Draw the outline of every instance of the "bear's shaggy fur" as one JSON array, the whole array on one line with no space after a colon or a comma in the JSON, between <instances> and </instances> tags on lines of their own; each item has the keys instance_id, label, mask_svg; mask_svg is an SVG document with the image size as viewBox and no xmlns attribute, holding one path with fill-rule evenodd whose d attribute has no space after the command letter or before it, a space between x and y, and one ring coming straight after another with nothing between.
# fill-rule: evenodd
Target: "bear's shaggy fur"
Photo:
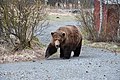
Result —
<instances>
[{"instance_id":1,"label":"bear's shaggy fur","mask_svg":"<svg viewBox=\"0 0 120 80\"><path fill-rule=\"evenodd\" d=\"M76 26L68 25L67 26L61 27L54 32L51 32L52 37L52 41L51 42L48 46L46 50L45 57L47 58L56 52L57 52L57 49L60 48L60 58L69 59L71 55L72 50L74 53L73 57L78 57L80 53L82 44L82 36L79 30Z\"/></svg>"}]
</instances>

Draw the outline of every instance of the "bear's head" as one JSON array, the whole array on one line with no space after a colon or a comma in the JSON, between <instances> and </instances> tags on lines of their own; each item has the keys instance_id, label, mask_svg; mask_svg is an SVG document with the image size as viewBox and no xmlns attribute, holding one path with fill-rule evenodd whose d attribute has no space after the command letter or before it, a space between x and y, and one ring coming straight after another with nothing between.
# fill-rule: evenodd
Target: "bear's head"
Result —
<instances>
[{"instance_id":1,"label":"bear's head","mask_svg":"<svg viewBox=\"0 0 120 80\"><path fill-rule=\"evenodd\" d=\"M65 32L51 32L52 38L52 44L57 48L59 48L61 44L63 44L65 41Z\"/></svg>"},{"instance_id":2,"label":"bear's head","mask_svg":"<svg viewBox=\"0 0 120 80\"><path fill-rule=\"evenodd\" d=\"M45 58L47 58L51 56L52 55L57 52L57 50L60 46L63 42L64 44L65 38L65 32L51 32L52 40L52 41L48 46L45 53Z\"/></svg>"}]
</instances>

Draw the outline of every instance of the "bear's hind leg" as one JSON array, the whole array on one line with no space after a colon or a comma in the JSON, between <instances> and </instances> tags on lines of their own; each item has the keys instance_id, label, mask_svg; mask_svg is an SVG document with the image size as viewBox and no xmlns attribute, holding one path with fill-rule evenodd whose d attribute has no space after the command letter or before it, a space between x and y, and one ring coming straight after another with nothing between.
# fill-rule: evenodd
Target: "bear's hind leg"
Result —
<instances>
[{"instance_id":1,"label":"bear's hind leg","mask_svg":"<svg viewBox=\"0 0 120 80\"><path fill-rule=\"evenodd\" d=\"M78 47L77 47L75 51L74 52L73 58L74 57L79 57L80 53L80 48L81 50L80 46Z\"/></svg>"},{"instance_id":2,"label":"bear's hind leg","mask_svg":"<svg viewBox=\"0 0 120 80\"><path fill-rule=\"evenodd\" d=\"M75 49L73 57L79 57L81 51L82 41L81 39L81 41L77 48Z\"/></svg>"}]
</instances>

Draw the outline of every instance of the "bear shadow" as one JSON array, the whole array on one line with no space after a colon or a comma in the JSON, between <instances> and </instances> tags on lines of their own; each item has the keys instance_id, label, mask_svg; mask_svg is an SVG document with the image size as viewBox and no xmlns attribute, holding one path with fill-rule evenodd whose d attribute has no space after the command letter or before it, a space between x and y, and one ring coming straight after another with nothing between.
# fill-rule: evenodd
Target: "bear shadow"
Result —
<instances>
[{"instance_id":1,"label":"bear shadow","mask_svg":"<svg viewBox=\"0 0 120 80\"><path fill-rule=\"evenodd\" d=\"M64 59L56 57L52 58L45 59L48 60L64 60Z\"/></svg>"},{"instance_id":2,"label":"bear shadow","mask_svg":"<svg viewBox=\"0 0 120 80\"><path fill-rule=\"evenodd\" d=\"M91 56L87 55L88 56L79 56L79 58L95 58L95 56Z\"/></svg>"},{"instance_id":3,"label":"bear shadow","mask_svg":"<svg viewBox=\"0 0 120 80\"><path fill-rule=\"evenodd\" d=\"M57 57L45 59L48 60L67 60L74 59L78 59L89 58L87 59L92 58L96 58L97 56L84 55L77 57L70 56L72 57L69 59L64 59Z\"/></svg>"}]
</instances>

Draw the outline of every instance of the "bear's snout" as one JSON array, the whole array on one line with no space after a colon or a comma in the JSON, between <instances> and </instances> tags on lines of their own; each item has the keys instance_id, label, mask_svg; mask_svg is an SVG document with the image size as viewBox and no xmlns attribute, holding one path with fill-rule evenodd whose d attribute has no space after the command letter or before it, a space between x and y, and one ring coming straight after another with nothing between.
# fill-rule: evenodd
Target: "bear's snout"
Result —
<instances>
[{"instance_id":1,"label":"bear's snout","mask_svg":"<svg viewBox=\"0 0 120 80\"><path fill-rule=\"evenodd\" d=\"M56 48L59 48L59 45L56 45Z\"/></svg>"},{"instance_id":2,"label":"bear's snout","mask_svg":"<svg viewBox=\"0 0 120 80\"><path fill-rule=\"evenodd\" d=\"M57 39L55 42L55 47L58 48L59 48L60 44L60 43Z\"/></svg>"}]
</instances>

